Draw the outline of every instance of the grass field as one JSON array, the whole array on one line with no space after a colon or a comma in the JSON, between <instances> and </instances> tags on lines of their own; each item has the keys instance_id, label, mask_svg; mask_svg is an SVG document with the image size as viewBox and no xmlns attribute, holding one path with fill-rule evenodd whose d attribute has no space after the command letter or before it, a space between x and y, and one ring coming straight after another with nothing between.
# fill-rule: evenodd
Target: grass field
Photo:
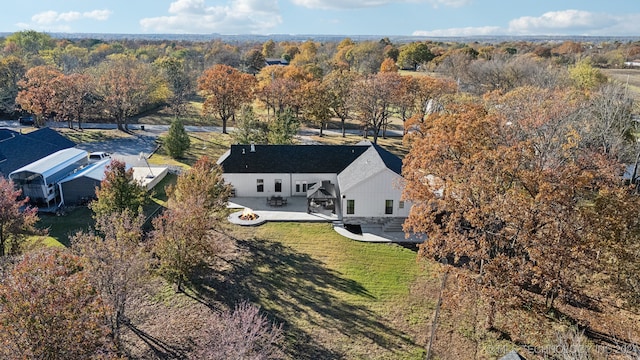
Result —
<instances>
[{"instance_id":1,"label":"grass field","mask_svg":"<svg viewBox=\"0 0 640 360\"><path fill-rule=\"evenodd\" d=\"M622 84L627 85L631 93L634 94L634 100L640 100L640 70L636 69L601 69L605 74L612 79Z\"/></svg>"},{"instance_id":2,"label":"grass field","mask_svg":"<svg viewBox=\"0 0 640 360\"><path fill-rule=\"evenodd\" d=\"M238 260L231 272L225 274L227 286L201 284L200 292L216 294L212 296L229 304L245 299L260 304L265 311L280 322L285 324L290 359L420 359L424 357L424 335L427 331L434 302L427 297L412 290L414 284L429 278L430 270L428 264L416 261L416 252L398 245L362 243L347 239L334 232L330 224L288 223L269 223L257 228L236 228L235 234L240 248L244 249L246 256Z\"/></svg>"}]
</instances>

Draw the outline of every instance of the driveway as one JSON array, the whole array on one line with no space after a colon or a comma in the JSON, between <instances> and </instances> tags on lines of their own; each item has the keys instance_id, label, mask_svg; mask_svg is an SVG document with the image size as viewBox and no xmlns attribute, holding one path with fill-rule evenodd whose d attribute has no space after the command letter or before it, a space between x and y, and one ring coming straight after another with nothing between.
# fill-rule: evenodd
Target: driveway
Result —
<instances>
[{"instance_id":1,"label":"driveway","mask_svg":"<svg viewBox=\"0 0 640 360\"><path fill-rule=\"evenodd\" d=\"M102 141L78 144L77 148L92 152L103 151L111 153L113 158L115 158L133 166L144 166L146 164L141 156L147 158L156 150L157 144L158 133L147 131L135 131L133 136Z\"/></svg>"}]
</instances>

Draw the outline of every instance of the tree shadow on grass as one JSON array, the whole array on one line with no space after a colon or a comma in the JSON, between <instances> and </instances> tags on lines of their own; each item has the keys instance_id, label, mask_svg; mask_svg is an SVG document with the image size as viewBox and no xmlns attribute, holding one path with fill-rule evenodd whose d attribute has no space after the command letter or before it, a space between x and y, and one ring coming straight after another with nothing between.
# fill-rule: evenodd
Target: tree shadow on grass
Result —
<instances>
[{"instance_id":1,"label":"tree shadow on grass","mask_svg":"<svg viewBox=\"0 0 640 360\"><path fill-rule=\"evenodd\" d=\"M243 300L248 300L262 305L264 310L284 324L289 344L286 350L293 359L340 359L346 357L338 345L329 348L319 342L317 334L310 333L315 330L334 335L338 339L362 343L363 348L370 348L369 344L373 344L390 352L400 351L407 346L414 345L409 336L385 324L380 316L363 306L346 301L343 297L361 298L367 301L373 300L372 295L358 282L342 277L339 273L327 268L322 262L277 242L262 240L239 241L237 245L249 255L232 261L231 269L223 276L203 276L193 281L194 289L202 299L210 299L210 302L221 302L231 307Z\"/></svg>"}]
</instances>

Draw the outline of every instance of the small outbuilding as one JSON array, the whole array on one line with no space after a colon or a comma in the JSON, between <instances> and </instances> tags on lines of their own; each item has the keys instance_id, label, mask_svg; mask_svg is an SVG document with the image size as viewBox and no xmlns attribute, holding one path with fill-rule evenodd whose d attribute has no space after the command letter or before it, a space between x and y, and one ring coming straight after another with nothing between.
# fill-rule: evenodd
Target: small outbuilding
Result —
<instances>
[{"instance_id":1,"label":"small outbuilding","mask_svg":"<svg viewBox=\"0 0 640 360\"><path fill-rule=\"evenodd\" d=\"M23 195L29 197L33 203L50 206L52 202L56 203L59 196L58 182L70 174L88 164L88 155L87 151L74 148L68 148L54 153L22 167L10 173L9 177L14 183L16 187L22 190Z\"/></svg>"},{"instance_id":2,"label":"small outbuilding","mask_svg":"<svg viewBox=\"0 0 640 360\"><path fill-rule=\"evenodd\" d=\"M107 158L91 164L71 174L59 181L58 186L62 204L69 205L83 205L96 198L96 187L99 187L105 176L105 170L111 159Z\"/></svg>"}]
</instances>

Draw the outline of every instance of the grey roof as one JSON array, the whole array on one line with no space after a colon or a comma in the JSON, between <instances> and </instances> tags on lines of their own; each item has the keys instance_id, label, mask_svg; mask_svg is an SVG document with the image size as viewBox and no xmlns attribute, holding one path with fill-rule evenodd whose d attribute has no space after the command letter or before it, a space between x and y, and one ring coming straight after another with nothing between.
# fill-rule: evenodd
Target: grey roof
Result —
<instances>
[{"instance_id":1,"label":"grey roof","mask_svg":"<svg viewBox=\"0 0 640 360\"><path fill-rule=\"evenodd\" d=\"M88 154L87 151L75 148L68 148L56 152L34 162L26 165L18 169L13 171L10 175L16 174L22 172L28 172L42 175L45 178L55 174L66 167L71 163L73 163L83 158L87 158Z\"/></svg>"},{"instance_id":2,"label":"grey roof","mask_svg":"<svg viewBox=\"0 0 640 360\"><path fill-rule=\"evenodd\" d=\"M230 152L224 155L219 162L225 173L329 173L338 174L369 148L369 146L355 145L254 145L254 152L251 145L232 145Z\"/></svg>"},{"instance_id":3,"label":"grey roof","mask_svg":"<svg viewBox=\"0 0 640 360\"><path fill-rule=\"evenodd\" d=\"M107 158L88 165L76 172L71 174L58 182L61 183L67 182L81 177L85 177L100 181L104 180L106 167L110 164L111 160L110 158Z\"/></svg>"},{"instance_id":4,"label":"grey roof","mask_svg":"<svg viewBox=\"0 0 640 360\"><path fill-rule=\"evenodd\" d=\"M386 168L386 166L378 154L378 153L373 147L369 147L365 153L360 156L357 160L352 163L343 171L338 176L338 181L340 185L341 192L345 192L357 184L373 176Z\"/></svg>"},{"instance_id":5,"label":"grey roof","mask_svg":"<svg viewBox=\"0 0 640 360\"><path fill-rule=\"evenodd\" d=\"M388 168L396 173L400 175L402 174L402 160L397 156L376 144L372 144L373 149L376 151L386 166Z\"/></svg>"},{"instance_id":6,"label":"grey roof","mask_svg":"<svg viewBox=\"0 0 640 360\"><path fill-rule=\"evenodd\" d=\"M8 129L0 129L0 174L5 177L15 170L49 155L63 149L74 147L76 144L50 128L43 128L24 134Z\"/></svg>"}]
</instances>

